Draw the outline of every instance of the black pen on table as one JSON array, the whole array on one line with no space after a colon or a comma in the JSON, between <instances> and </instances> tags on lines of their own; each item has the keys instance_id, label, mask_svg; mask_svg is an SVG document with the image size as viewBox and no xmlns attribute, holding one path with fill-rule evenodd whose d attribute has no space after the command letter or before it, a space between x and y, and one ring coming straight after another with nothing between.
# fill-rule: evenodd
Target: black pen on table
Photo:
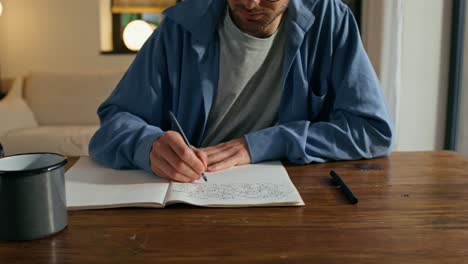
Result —
<instances>
[{"instance_id":1,"label":"black pen on table","mask_svg":"<svg viewBox=\"0 0 468 264\"><path fill-rule=\"evenodd\" d=\"M330 175L332 178L332 182L336 185L340 186L341 188L341 189L351 204L356 204L358 203L358 199L353 193L350 189L342 179L336 172L332 170L330 173Z\"/></svg>"},{"instance_id":2,"label":"black pen on table","mask_svg":"<svg viewBox=\"0 0 468 264\"><path fill-rule=\"evenodd\" d=\"M193 147L189 142L187 138L175 116L172 112L173 111L169 111L169 115L171 120L173 124L176 128L177 132L180 133L184 141L191 150L194 151ZM207 182L207 178L203 172L201 174L205 182Z\"/></svg>"}]
</instances>

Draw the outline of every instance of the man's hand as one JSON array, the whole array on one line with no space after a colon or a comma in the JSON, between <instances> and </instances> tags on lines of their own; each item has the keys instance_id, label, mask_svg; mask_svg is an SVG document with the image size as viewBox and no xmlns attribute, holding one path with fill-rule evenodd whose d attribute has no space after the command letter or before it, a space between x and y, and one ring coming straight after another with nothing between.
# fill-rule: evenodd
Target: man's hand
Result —
<instances>
[{"instance_id":1,"label":"man's hand","mask_svg":"<svg viewBox=\"0 0 468 264\"><path fill-rule=\"evenodd\" d=\"M247 164L251 163L251 159L247 144L244 138L239 138L230 141L213 146L199 149L204 152L207 156L208 172L212 172L221 170L240 165Z\"/></svg>"},{"instance_id":2,"label":"man's hand","mask_svg":"<svg viewBox=\"0 0 468 264\"><path fill-rule=\"evenodd\" d=\"M186 145L181 135L174 131L167 131L157 140L153 142L153 143L150 155L150 163L152 171L159 176L171 180L182 182L192 182L200 178L201 173L205 171L207 167L207 157L205 153L195 148L194 152Z\"/></svg>"}]
</instances>

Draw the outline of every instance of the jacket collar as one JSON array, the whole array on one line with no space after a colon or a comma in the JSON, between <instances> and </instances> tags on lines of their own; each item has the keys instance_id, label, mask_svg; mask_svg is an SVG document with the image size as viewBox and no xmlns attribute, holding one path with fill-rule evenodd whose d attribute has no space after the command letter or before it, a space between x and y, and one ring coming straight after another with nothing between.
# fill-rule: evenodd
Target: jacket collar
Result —
<instances>
[{"instance_id":1,"label":"jacket collar","mask_svg":"<svg viewBox=\"0 0 468 264\"><path fill-rule=\"evenodd\" d=\"M224 13L227 4L227 0L186 0L166 10L164 14L178 24L191 33L192 37L197 41L203 44L209 43L216 34L218 25ZM302 34L310 28L315 18L314 14L312 12L313 7L320 0L290 0L288 8L288 14L285 18L302 30Z\"/></svg>"}]
</instances>

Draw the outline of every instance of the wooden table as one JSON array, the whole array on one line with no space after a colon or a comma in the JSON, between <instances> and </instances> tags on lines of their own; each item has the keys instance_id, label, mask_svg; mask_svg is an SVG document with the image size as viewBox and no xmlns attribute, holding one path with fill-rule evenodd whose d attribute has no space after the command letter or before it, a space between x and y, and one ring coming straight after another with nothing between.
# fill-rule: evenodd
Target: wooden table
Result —
<instances>
[{"instance_id":1,"label":"wooden table","mask_svg":"<svg viewBox=\"0 0 468 264\"><path fill-rule=\"evenodd\" d=\"M301 166L287 166L287 170L306 203L305 207L251 208L239 209L215 209L176 205L163 209L130 209L75 211L69 213L69 227L62 232L50 238L29 242L0 242L0 263L154 263L158 261L173 263L343 263L468 263L468 159L453 152L438 151L434 152L408 152L394 153L388 158L349 162L339 162ZM331 169L337 170L361 201L356 205L350 205L339 191L329 183L329 173Z\"/></svg>"}]
</instances>

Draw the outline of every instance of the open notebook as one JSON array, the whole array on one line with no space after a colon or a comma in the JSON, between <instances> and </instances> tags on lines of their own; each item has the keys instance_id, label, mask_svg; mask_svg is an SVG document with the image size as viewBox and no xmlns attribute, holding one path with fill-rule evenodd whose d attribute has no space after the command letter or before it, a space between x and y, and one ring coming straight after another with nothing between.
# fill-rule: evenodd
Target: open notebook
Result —
<instances>
[{"instance_id":1,"label":"open notebook","mask_svg":"<svg viewBox=\"0 0 468 264\"><path fill-rule=\"evenodd\" d=\"M66 195L68 210L126 207L149 207L160 208L172 203L185 203L199 206L214 207L239 207L262 206L300 206L305 204L291 181L285 169L280 162L272 162L257 164L245 165L214 173L206 173L208 183L201 180L194 183L185 183L171 182L146 172L137 170L114 170L100 165L86 157L82 157L65 175L66 179Z\"/></svg>"}]
</instances>

